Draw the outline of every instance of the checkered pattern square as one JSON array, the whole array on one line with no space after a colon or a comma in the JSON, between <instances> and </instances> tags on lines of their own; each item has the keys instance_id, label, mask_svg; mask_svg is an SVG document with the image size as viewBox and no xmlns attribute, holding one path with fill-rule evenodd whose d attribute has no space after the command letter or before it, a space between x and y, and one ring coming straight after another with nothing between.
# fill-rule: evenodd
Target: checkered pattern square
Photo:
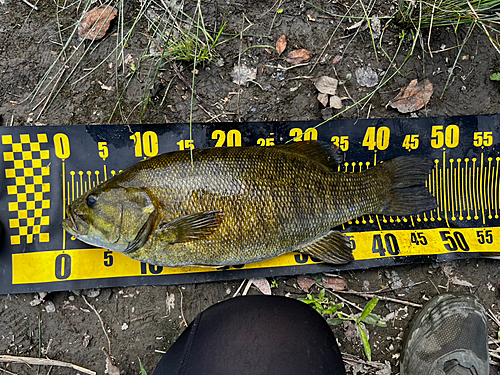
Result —
<instances>
[{"instance_id":1,"label":"checkered pattern square","mask_svg":"<svg viewBox=\"0 0 500 375\"><path fill-rule=\"evenodd\" d=\"M50 199L44 197L44 193L50 192L50 183L44 181L44 177L50 175L50 166L43 166L43 160L50 159L50 151L42 148L48 141L46 134L37 134L35 141L30 134L21 134L18 140L11 135L2 135L2 144L11 148L3 153L3 158L7 165L5 169L5 175L8 180L7 194L16 199L8 203L8 209L14 217L9 220L10 229L17 229L17 234L11 235L11 245L21 244L23 239L28 243L33 243L37 238L39 242L50 242L49 233L43 233L44 226L49 226L51 216L45 215L43 211L50 208Z\"/></svg>"}]
</instances>

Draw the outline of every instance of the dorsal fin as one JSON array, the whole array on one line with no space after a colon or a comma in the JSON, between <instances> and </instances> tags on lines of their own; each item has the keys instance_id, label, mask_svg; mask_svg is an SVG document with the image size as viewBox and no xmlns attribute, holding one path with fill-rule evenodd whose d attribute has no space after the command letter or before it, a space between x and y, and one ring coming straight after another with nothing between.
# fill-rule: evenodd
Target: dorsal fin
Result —
<instances>
[{"instance_id":1,"label":"dorsal fin","mask_svg":"<svg viewBox=\"0 0 500 375\"><path fill-rule=\"evenodd\" d=\"M332 169L336 169L343 161L343 155L336 145L329 145L329 146L318 143L318 141L301 141L299 142L292 142L277 146L276 147L291 153L303 155L324 165Z\"/></svg>"}]
</instances>

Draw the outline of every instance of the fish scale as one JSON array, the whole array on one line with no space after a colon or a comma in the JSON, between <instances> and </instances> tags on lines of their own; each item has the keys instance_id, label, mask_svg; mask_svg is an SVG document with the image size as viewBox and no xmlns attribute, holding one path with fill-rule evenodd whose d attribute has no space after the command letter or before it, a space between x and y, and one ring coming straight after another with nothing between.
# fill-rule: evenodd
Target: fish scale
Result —
<instances>
[{"instance_id":1,"label":"fish scale","mask_svg":"<svg viewBox=\"0 0 500 375\"><path fill-rule=\"evenodd\" d=\"M424 188L429 168L428 163L409 157L401 157L360 173L341 173L333 170L334 163L316 142L302 142L279 147L216 148L163 154L139 163L91 190L73 202L69 208L70 218L63 224L68 231L85 242L123 252L135 259L162 266L206 265L211 266L237 265L263 260L291 251L303 251L330 262L344 263L352 259L349 243L345 237L331 228L365 214L388 213L399 209L401 215L417 213L435 207L435 201ZM118 233L120 238L111 244L112 237L104 233ZM88 196L93 196L91 208L88 204Z\"/></svg>"}]
</instances>

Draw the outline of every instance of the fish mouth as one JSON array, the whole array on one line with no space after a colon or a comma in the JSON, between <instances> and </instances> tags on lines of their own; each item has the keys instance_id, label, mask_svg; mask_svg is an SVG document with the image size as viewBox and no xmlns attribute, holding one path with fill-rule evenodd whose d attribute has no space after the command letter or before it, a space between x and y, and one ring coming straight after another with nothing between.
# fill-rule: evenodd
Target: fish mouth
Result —
<instances>
[{"instance_id":1,"label":"fish mouth","mask_svg":"<svg viewBox=\"0 0 500 375\"><path fill-rule=\"evenodd\" d=\"M74 236L78 237L87 235L89 226L80 216L73 211L70 205L68 205L66 211L68 218L63 220L62 224L64 229Z\"/></svg>"}]
</instances>

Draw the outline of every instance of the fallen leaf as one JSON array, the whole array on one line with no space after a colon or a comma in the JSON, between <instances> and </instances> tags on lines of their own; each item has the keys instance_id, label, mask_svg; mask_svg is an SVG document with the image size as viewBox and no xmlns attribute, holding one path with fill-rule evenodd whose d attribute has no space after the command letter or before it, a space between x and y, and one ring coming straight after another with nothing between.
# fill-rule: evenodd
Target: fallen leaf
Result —
<instances>
[{"instance_id":1,"label":"fallen leaf","mask_svg":"<svg viewBox=\"0 0 500 375\"><path fill-rule=\"evenodd\" d=\"M297 283L301 290L302 290L307 293L309 291L310 287L314 285L315 283L315 281L311 276L307 275L302 275L297 277Z\"/></svg>"},{"instance_id":2,"label":"fallen leaf","mask_svg":"<svg viewBox=\"0 0 500 375\"><path fill-rule=\"evenodd\" d=\"M394 99L389 102L389 105L393 108L397 109L401 113L407 113L416 111L424 107L429 101L433 93L433 86L431 82L426 79L424 83L420 84L418 83L417 79L411 81L409 85L400 92Z\"/></svg>"},{"instance_id":3,"label":"fallen leaf","mask_svg":"<svg viewBox=\"0 0 500 375\"><path fill-rule=\"evenodd\" d=\"M330 107L336 109L342 109L342 103L341 98L335 95L330 97Z\"/></svg>"},{"instance_id":4,"label":"fallen leaf","mask_svg":"<svg viewBox=\"0 0 500 375\"><path fill-rule=\"evenodd\" d=\"M81 38L93 40L98 40L104 37L110 25L110 22L116 17L118 13L117 9L110 6L100 6L88 11L78 27L78 33Z\"/></svg>"},{"instance_id":5,"label":"fallen leaf","mask_svg":"<svg viewBox=\"0 0 500 375\"><path fill-rule=\"evenodd\" d=\"M316 80L315 85L315 86L321 94L322 93L331 95L335 95L338 84L338 80L337 79L326 76L322 76Z\"/></svg>"},{"instance_id":6,"label":"fallen leaf","mask_svg":"<svg viewBox=\"0 0 500 375\"><path fill-rule=\"evenodd\" d=\"M267 295L271 295L271 288L269 283L267 279L265 278L253 278L252 281L253 285L255 285L263 294Z\"/></svg>"},{"instance_id":7,"label":"fallen leaf","mask_svg":"<svg viewBox=\"0 0 500 375\"><path fill-rule=\"evenodd\" d=\"M108 356L106 359L106 365L105 374L114 375L120 375L120 371L118 367L112 364Z\"/></svg>"},{"instance_id":8,"label":"fallen leaf","mask_svg":"<svg viewBox=\"0 0 500 375\"><path fill-rule=\"evenodd\" d=\"M306 63L310 61L312 57L312 52L309 51L305 49L298 49L300 50L296 50L292 51L288 54L287 61L288 62L293 65L301 64L302 63Z\"/></svg>"},{"instance_id":9,"label":"fallen leaf","mask_svg":"<svg viewBox=\"0 0 500 375\"><path fill-rule=\"evenodd\" d=\"M473 284L467 281L459 279L455 276L451 278L450 281L452 283L455 285L463 286L473 288L474 286Z\"/></svg>"},{"instance_id":10,"label":"fallen leaf","mask_svg":"<svg viewBox=\"0 0 500 375\"><path fill-rule=\"evenodd\" d=\"M342 60L342 56L341 55L337 55L333 58L332 62L333 64L337 64L338 63Z\"/></svg>"},{"instance_id":11,"label":"fallen leaf","mask_svg":"<svg viewBox=\"0 0 500 375\"><path fill-rule=\"evenodd\" d=\"M339 276L323 276L322 279L321 283L324 288L330 289L334 291L339 291L346 290L348 286L347 285L347 281L343 278Z\"/></svg>"},{"instance_id":12,"label":"fallen leaf","mask_svg":"<svg viewBox=\"0 0 500 375\"><path fill-rule=\"evenodd\" d=\"M328 103L328 94L324 93L319 93L317 97L318 101L325 107L327 107Z\"/></svg>"},{"instance_id":13,"label":"fallen leaf","mask_svg":"<svg viewBox=\"0 0 500 375\"><path fill-rule=\"evenodd\" d=\"M373 87L377 85L378 83L378 76L376 72L372 70L370 66L369 66L365 68L357 68L355 72L357 81L359 85L367 87Z\"/></svg>"},{"instance_id":14,"label":"fallen leaf","mask_svg":"<svg viewBox=\"0 0 500 375\"><path fill-rule=\"evenodd\" d=\"M276 47L278 54L281 55L286 48L287 44L286 37L285 35L282 35L277 42Z\"/></svg>"},{"instance_id":15,"label":"fallen leaf","mask_svg":"<svg viewBox=\"0 0 500 375\"><path fill-rule=\"evenodd\" d=\"M246 84L247 82L255 80L256 78L257 69L255 68L249 68L245 65L236 65L233 70L230 74L233 79L234 83L239 85Z\"/></svg>"}]
</instances>

